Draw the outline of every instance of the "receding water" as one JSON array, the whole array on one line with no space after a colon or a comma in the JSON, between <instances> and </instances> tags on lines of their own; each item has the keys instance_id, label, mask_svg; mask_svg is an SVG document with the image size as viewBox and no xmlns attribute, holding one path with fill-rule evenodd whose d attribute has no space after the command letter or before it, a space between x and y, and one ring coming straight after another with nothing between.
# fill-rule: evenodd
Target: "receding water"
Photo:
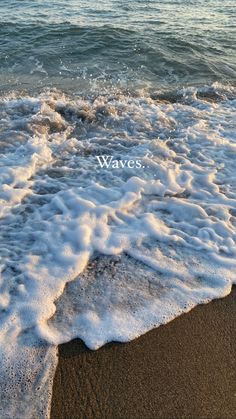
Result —
<instances>
[{"instance_id":1,"label":"receding water","mask_svg":"<svg viewBox=\"0 0 236 419\"><path fill-rule=\"evenodd\" d=\"M128 341L170 320L197 305L227 295L236 281L236 170L235 0L124 1L31 1L1 0L0 19L0 340L0 418L49 418L52 382L57 360L57 344L79 337L94 350L111 340ZM111 163L101 165L104 158Z\"/></svg>"}]
</instances>

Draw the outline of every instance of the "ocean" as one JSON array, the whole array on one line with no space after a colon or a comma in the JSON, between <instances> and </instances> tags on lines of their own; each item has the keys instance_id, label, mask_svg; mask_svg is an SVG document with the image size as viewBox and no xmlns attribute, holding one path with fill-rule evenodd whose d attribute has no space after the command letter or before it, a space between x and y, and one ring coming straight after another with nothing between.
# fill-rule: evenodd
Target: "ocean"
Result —
<instances>
[{"instance_id":1,"label":"ocean","mask_svg":"<svg viewBox=\"0 0 236 419\"><path fill-rule=\"evenodd\" d=\"M216 81L227 85L235 82L235 2L231 0L205 0L125 1L92 1L80 3L76 0L62 1L25 1L1 0L0 30L1 52L1 73L0 84L1 90L16 90L25 89L33 92L44 87L59 88L70 92L100 88L108 85L130 89L160 90L191 86L210 85Z\"/></svg>"},{"instance_id":2,"label":"ocean","mask_svg":"<svg viewBox=\"0 0 236 419\"><path fill-rule=\"evenodd\" d=\"M235 1L231 0L121 1L79 2L75 0L41 1L2 0L0 20L0 231L0 340L1 344L0 355L0 417L5 418L49 418L53 376L57 363L57 345L78 337L94 350L111 341L126 342L172 319L198 305L229 294L235 279L236 258L236 35Z\"/></svg>"}]
</instances>

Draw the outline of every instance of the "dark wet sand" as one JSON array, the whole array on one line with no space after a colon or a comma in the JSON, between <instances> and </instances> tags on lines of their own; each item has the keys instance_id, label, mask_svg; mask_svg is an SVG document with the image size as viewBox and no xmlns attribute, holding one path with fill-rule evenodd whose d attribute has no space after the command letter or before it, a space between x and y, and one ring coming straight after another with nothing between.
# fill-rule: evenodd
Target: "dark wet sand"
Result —
<instances>
[{"instance_id":1,"label":"dark wet sand","mask_svg":"<svg viewBox=\"0 0 236 419\"><path fill-rule=\"evenodd\" d=\"M106 419L154 419L162 418L175 419L191 418L195 419L212 418L236 418L236 287L232 293L224 299L214 301L209 304L197 307L187 314L183 315L166 325L162 326L127 344L111 343L95 352L87 350L81 341L75 341L60 346L59 362L55 377L51 416L52 419L95 419L99 418Z\"/></svg>"}]
</instances>

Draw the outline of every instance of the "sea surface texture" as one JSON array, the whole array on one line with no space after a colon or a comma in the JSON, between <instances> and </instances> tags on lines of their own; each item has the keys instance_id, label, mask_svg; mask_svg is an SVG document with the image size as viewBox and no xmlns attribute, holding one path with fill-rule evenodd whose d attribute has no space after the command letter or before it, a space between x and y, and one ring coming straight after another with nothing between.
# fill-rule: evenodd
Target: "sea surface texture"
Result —
<instances>
[{"instance_id":1,"label":"sea surface texture","mask_svg":"<svg viewBox=\"0 0 236 419\"><path fill-rule=\"evenodd\" d=\"M236 279L236 7L235 0L87 1L33 1L1 0L0 25L0 338L0 418L49 418L52 381L56 365L57 345L77 337L82 338L89 348L96 349L110 341L127 341L171 320L199 304L227 295Z\"/></svg>"}]
</instances>

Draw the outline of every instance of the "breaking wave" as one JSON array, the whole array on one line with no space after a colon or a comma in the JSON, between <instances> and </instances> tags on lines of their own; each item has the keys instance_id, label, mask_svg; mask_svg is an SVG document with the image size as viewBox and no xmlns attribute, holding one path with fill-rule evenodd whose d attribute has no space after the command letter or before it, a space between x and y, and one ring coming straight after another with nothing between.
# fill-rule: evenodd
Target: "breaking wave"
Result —
<instances>
[{"instance_id":1,"label":"breaking wave","mask_svg":"<svg viewBox=\"0 0 236 419\"><path fill-rule=\"evenodd\" d=\"M18 382L17 365L21 368L25 358L26 375L34 384L43 379L44 386L36 385L41 396L47 387L49 393L56 359L56 345L76 337L81 337L89 348L96 349L111 340L126 341L132 339L152 328L169 321L198 304L227 295L235 281L236 253L236 190L235 169L236 147L235 88L215 84L209 87L189 88L164 94L140 95L112 91L106 94L70 95L54 90L46 90L37 96L21 95L15 92L0 98L0 187L1 321L1 375L5 378L7 365L15 363L16 369L10 388L4 378L3 400ZM33 355L23 355L23 346L31 347L36 341L38 346ZM20 394L26 406L32 387ZM98 156L104 156L113 164L100 166ZM10 417L14 417L14 403L4 409ZM38 404L35 408L38 414L49 407ZM42 369L43 361L52 365L47 371ZM35 378L35 367L41 370L41 378ZM134 163L127 165L127 161L140 162L138 167Z\"/></svg>"}]
</instances>

